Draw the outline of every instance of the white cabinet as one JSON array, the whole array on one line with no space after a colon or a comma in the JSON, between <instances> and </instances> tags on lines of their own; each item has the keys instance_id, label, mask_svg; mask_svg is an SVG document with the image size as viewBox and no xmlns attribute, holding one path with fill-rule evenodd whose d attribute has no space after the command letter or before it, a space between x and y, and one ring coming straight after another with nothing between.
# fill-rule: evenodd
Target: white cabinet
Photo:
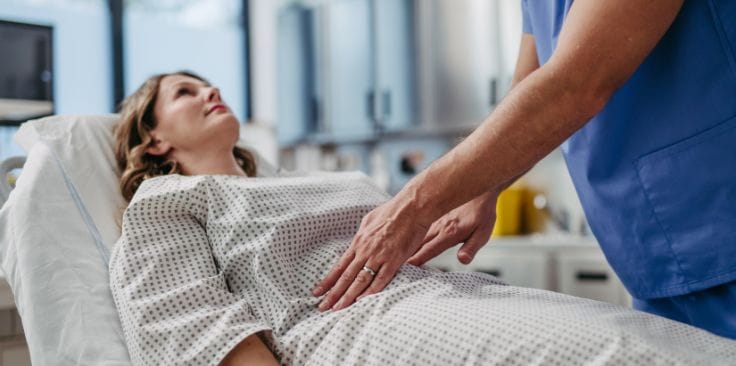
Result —
<instances>
[{"instance_id":1,"label":"white cabinet","mask_svg":"<svg viewBox=\"0 0 736 366\"><path fill-rule=\"evenodd\" d=\"M495 1L479 0L426 0L415 3L416 14L418 66L419 71L418 88L421 118L424 124L437 126L477 124L483 120L500 100L500 84L502 55L498 21L500 0Z\"/></svg>"},{"instance_id":2,"label":"white cabinet","mask_svg":"<svg viewBox=\"0 0 736 366\"><path fill-rule=\"evenodd\" d=\"M312 136L340 142L374 138L376 134L385 130L400 130L411 126L416 120L415 72L413 14L413 0L336 0L309 6L294 4L281 8L278 18L278 110L279 140L283 143L291 143Z\"/></svg>"},{"instance_id":3,"label":"white cabinet","mask_svg":"<svg viewBox=\"0 0 736 366\"><path fill-rule=\"evenodd\" d=\"M553 277L549 275L554 264L551 257L544 251L535 250L532 248L516 248L505 246L500 247L496 246L492 246L485 250L480 251L476 256L473 262L466 266L462 266L467 270L488 273L516 286L540 288L546 289L554 285L554 281Z\"/></svg>"},{"instance_id":4,"label":"white cabinet","mask_svg":"<svg viewBox=\"0 0 736 366\"><path fill-rule=\"evenodd\" d=\"M467 266L460 264L456 257L457 248L452 248L428 263L428 265L445 271L474 271L487 273L495 276L512 285L550 290L575 296L629 306L632 300L613 270L608 264L601 250L594 240L577 238L546 238L541 236L535 237L501 238L493 240L478 252L473 262Z\"/></svg>"},{"instance_id":5,"label":"white cabinet","mask_svg":"<svg viewBox=\"0 0 736 366\"><path fill-rule=\"evenodd\" d=\"M415 87L416 77L415 71L416 65L414 39L414 0L375 0L374 4L375 16L375 50L377 95L375 117L380 127L387 131L406 129L416 124L416 109L417 100Z\"/></svg>"},{"instance_id":6,"label":"white cabinet","mask_svg":"<svg viewBox=\"0 0 736 366\"><path fill-rule=\"evenodd\" d=\"M324 106L327 126L332 137L337 139L369 137L373 135L374 129L373 113L375 100L374 77L372 19L372 2L368 0L340 0L329 3L325 8L325 32L321 36L325 37L324 44L325 66L328 71L324 73L326 88L326 98Z\"/></svg>"},{"instance_id":7,"label":"white cabinet","mask_svg":"<svg viewBox=\"0 0 736 366\"><path fill-rule=\"evenodd\" d=\"M590 248L563 248L557 252L558 284L558 291L567 294L618 304L630 305L630 297L613 270L608 264L599 248L592 247Z\"/></svg>"}]
</instances>

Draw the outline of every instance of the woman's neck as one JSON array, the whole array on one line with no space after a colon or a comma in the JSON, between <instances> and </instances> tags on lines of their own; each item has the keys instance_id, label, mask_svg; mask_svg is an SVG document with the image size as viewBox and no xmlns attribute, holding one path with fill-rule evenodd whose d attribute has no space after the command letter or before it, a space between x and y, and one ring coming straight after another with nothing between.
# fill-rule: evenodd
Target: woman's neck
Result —
<instances>
[{"instance_id":1,"label":"woman's neck","mask_svg":"<svg viewBox=\"0 0 736 366\"><path fill-rule=\"evenodd\" d=\"M223 150L216 152L212 152L205 154L198 153L196 154L180 154L177 158L181 168L181 172L185 175L228 175L247 176L235 158L232 151Z\"/></svg>"}]
</instances>

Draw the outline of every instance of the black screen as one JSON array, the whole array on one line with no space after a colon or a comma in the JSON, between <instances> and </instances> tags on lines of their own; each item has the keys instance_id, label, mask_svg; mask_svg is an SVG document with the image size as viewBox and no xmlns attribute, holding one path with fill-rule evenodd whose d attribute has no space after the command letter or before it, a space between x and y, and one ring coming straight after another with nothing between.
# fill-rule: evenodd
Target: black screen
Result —
<instances>
[{"instance_id":1,"label":"black screen","mask_svg":"<svg viewBox=\"0 0 736 366\"><path fill-rule=\"evenodd\" d=\"M0 20L0 99L18 99L42 101L52 101L52 27L26 24L4 21Z\"/></svg>"}]
</instances>

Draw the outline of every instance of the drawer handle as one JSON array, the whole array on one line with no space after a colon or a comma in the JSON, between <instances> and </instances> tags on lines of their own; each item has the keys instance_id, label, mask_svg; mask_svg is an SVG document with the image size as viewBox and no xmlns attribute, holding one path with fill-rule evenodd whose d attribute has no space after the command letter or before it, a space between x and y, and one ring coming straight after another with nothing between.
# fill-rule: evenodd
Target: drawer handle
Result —
<instances>
[{"instance_id":1,"label":"drawer handle","mask_svg":"<svg viewBox=\"0 0 736 366\"><path fill-rule=\"evenodd\" d=\"M594 272L578 272L576 275L576 279L579 281L607 281L608 279L608 274L606 273Z\"/></svg>"}]
</instances>

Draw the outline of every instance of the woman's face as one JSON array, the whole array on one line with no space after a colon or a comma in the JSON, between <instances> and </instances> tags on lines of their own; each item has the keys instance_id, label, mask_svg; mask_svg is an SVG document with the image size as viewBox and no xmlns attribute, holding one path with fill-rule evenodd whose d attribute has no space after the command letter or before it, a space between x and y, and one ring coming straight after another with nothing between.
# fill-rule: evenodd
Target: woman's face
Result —
<instances>
[{"instance_id":1,"label":"woman's face","mask_svg":"<svg viewBox=\"0 0 736 366\"><path fill-rule=\"evenodd\" d=\"M226 104L222 101L219 91L216 87L209 86L199 79L183 75L168 75L161 80L154 108L154 115L157 121L156 126L151 132L155 144L149 148L148 152L160 156L170 154L176 160L178 155L204 154L220 149L231 152L239 137L239 125L238 121Z\"/></svg>"}]
</instances>

